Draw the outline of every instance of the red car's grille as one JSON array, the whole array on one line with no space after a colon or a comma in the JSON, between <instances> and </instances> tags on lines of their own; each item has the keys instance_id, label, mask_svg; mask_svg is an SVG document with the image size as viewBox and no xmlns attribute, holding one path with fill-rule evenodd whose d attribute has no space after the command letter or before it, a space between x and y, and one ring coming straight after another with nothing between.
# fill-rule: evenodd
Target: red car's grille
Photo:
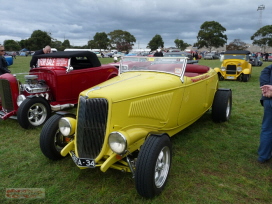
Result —
<instances>
[{"instance_id":1,"label":"red car's grille","mask_svg":"<svg viewBox=\"0 0 272 204\"><path fill-rule=\"evenodd\" d=\"M77 144L78 156L82 158L88 158L95 159L101 151L104 141L106 129L107 120L108 112L108 103L106 99L100 98L95 98L87 99L81 96L80 97L78 110L77 131L76 135L77 139Z\"/></svg>"},{"instance_id":2,"label":"red car's grille","mask_svg":"<svg viewBox=\"0 0 272 204\"><path fill-rule=\"evenodd\" d=\"M14 109L13 102L12 93L9 81L5 79L0 79L0 94L2 105L3 108L8 112L13 111Z\"/></svg>"}]
</instances>

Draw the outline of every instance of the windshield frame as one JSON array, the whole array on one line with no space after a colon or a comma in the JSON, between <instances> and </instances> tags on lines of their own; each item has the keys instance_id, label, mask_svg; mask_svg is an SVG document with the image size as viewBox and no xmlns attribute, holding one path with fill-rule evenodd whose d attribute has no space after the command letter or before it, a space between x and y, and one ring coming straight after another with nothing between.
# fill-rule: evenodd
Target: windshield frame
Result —
<instances>
[{"instance_id":1,"label":"windshield frame","mask_svg":"<svg viewBox=\"0 0 272 204\"><path fill-rule=\"evenodd\" d=\"M125 56L121 58L120 62L119 71L119 75L123 73L130 72L157 72L170 74L178 76L183 82L184 73L186 68L187 62L187 57L151 57L135 56L133 57L134 61L129 61L125 60L132 57L130 56L127 57Z\"/></svg>"}]
</instances>

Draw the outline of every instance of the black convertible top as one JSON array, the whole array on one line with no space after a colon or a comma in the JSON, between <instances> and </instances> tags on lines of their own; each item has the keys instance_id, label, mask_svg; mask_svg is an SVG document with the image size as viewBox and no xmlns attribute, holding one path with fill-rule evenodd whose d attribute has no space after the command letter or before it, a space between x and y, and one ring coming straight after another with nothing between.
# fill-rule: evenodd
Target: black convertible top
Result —
<instances>
[{"instance_id":1,"label":"black convertible top","mask_svg":"<svg viewBox=\"0 0 272 204\"><path fill-rule=\"evenodd\" d=\"M55 52L46 54L39 55L35 55L35 57L40 58L69 58L82 57L86 57L90 63L91 63L93 67L97 67L101 66L101 63L98 58L96 54L92 52L88 51L57 51L59 52Z\"/></svg>"},{"instance_id":2,"label":"black convertible top","mask_svg":"<svg viewBox=\"0 0 272 204\"><path fill-rule=\"evenodd\" d=\"M250 51L244 50L227 50L227 52L226 50L224 54L250 54Z\"/></svg>"}]
</instances>

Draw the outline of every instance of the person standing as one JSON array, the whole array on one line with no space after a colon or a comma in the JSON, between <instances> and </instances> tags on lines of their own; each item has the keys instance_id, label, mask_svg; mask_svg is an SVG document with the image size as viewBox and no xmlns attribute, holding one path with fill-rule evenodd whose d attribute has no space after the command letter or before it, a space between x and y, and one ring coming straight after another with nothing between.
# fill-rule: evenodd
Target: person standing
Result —
<instances>
[{"instance_id":1,"label":"person standing","mask_svg":"<svg viewBox=\"0 0 272 204\"><path fill-rule=\"evenodd\" d=\"M272 149L272 97L272 91L271 93L272 87L272 65L270 65L266 67L261 71L260 80L260 85L262 92L262 96L260 101L264 108L264 111L262 123L260 137L260 142L258 150L258 156L259 154L258 161L260 163L265 163L271 159Z\"/></svg>"},{"instance_id":2,"label":"person standing","mask_svg":"<svg viewBox=\"0 0 272 204\"><path fill-rule=\"evenodd\" d=\"M48 44L46 47L40 50L36 51L35 52L32 57L31 61L30 62L30 69L37 67L37 64L38 58L35 56L38 55L44 54L51 53L51 48Z\"/></svg>"},{"instance_id":3,"label":"person standing","mask_svg":"<svg viewBox=\"0 0 272 204\"><path fill-rule=\"evenodd\" d=\"M155 53L154 52L154 57L163 57L163 53L162 53L161 49L157 49Z\"/></svg>"},{"instance_id":4,"label":"person standing","mask_svg":"<svg viewBox=\"0 0 272 204\"><path fill-rule=\"evenodd\" d=\"M4 56L5 52L5 50L4 46L0 45L0 75L7 73L10 73L10 70L8 68L8 64Z\"/></svg>"}]
</instances>

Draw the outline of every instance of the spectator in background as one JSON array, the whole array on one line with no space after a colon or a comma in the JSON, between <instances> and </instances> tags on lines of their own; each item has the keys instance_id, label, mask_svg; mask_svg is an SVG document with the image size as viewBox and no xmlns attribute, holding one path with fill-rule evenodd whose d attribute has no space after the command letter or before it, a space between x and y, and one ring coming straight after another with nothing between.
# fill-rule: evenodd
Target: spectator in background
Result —
<instances>
[{"instance_id":1,"label":"spectator in background","mask_svg":"<svg viewBox=\"0 0 272 204\"><path fill-rule=\"evenodd\" d=\"M35 56L38 55L44 54L51 53L51 48L48 44L46 47L40 50L36 51L35 52L32 57L31 61L30 62L30 69L37 67L37 64L38 58Z\"/></svg>"},{"instance_id":2,"label":"spectator in background","mask_svg":"<svg viewBox=\"0 0 272 204\"><path fill-rule=\"evenodd\" d=\"M5 52L5 50L4 46L0 45L0 75L7 73L10 73L10 70L8 68L8 64L4 56Z\"/></svg>"},{"instance_id":3,"label":"spectator in background","mask_svg":"<svg viewBox=\"0 0 272 204\"><path fill-rule=\"evenodd\" d=\"M268 61L268 58L269 54L265 52L264 57L265 55L265 61Z\"/></svg>"},{"instance_id":4,"label":"spectator in background","mask_svg":"<svg viewBox=\"0 0 272 204\"><path fill-rule=\"evenodd\" d=\"M12 55L13 58L16 59L16 52L13 52Z\"/></svg>"},{"instance_id":5,"label":"spectator in background","mask_svg":"<svg viewBox=\"0 0 272 204\"><path fill-rule=\"evenodd\" d=\"M154 57L162 57L163 55L162 51L160 50L162 49L157 49L155 53L154 52Z\"/></svg>"}]
</instances>

